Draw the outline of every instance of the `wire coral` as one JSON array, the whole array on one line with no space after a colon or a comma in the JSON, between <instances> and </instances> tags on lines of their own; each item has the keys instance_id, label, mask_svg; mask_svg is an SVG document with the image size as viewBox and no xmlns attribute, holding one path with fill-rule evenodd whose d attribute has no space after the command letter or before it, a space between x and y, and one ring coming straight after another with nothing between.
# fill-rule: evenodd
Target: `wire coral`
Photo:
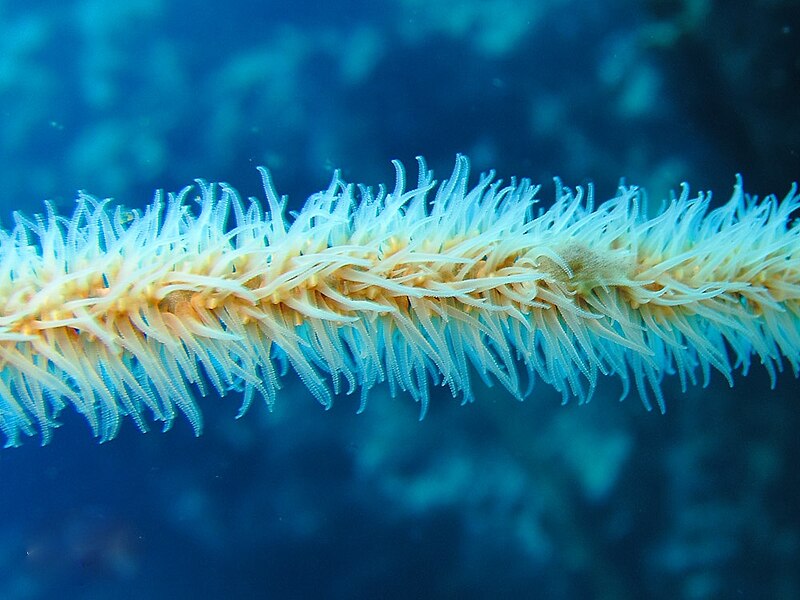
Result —
<instances>
[{"instance_id":1,"label":"wire coral","mask_svg":"<svg viewBox=\"0 0 800 600\"><path fill-rule=\"evenodd\" d=\"M430 383L447 386L465 401L472 400L471 377L499 382L516 397L526 396L538 378L560 390L564 399L589 400L601 375L617 374L627 395L632 383L648 409L652 398L664 410L661 382L675 372L684 386L708 380L712 366L730 380L735 367L746 373L755 355L773 377L787 360L796 376L800 367L800 230L790 219L800 200L796 185L783 200L748 198L738 180L731 200L710 211L710 193L690 199L687 185L651 219L644 214L640 189L622 186L616 197L595 207L591 187L570 189L557 182L555 203L547 210L536 207L538 187L524 179L504 185L488 172L470 189L468 159L458 156L452 176L438 186L421 158L417 186L407 190L404 169L397 161L394 191L345 184L337 171L328 189L313 195L292 219L285 216L286 197L278 197L267 170L261 169L268 210L255 199L245 203L231 186L200 181L176 194L158 193L144 212L130 211L81 193L72 217L59 216L49 204L45 215L30 220L17 213L12 231L0 231L0 426L10 446L38 430L46 444L62 408L71 403L101 440L114 438L126 414L144 431L151 417L169 427L180 410L199 434L203 422L192 390L243 391L242 414L258 393L271 405L290 365L321 404L330 406L336 394L360 390L362 409L369 389L384 381L393 395L402 389L427 408Z\"/></svg>"}]
</instances>

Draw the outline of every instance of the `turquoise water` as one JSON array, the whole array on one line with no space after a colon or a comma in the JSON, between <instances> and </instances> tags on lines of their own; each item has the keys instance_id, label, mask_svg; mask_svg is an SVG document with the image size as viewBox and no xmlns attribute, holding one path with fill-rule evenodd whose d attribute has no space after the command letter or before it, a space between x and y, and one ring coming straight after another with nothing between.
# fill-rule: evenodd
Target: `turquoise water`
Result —
<instances>
[{"instance_id":1,"label":"turquoise water","mask_svg":"<svg viewBox=\"0 0 800 600\"><path fill-rule=\"evenodd\" d=\"M717 374L705 390L666 383L667 414L647 413L635 397L618 404L619 385L610 379L588 406L560 405L560 395L542 385L523 403L476 383L476 403L463 407L439 389L423 422L413 401L376 389L365 412L357 415L358 397L343 396L326 412L290 375L272 413L260 402L238 421L239 396L201 398L206 427L198 439L181 418L169 433L140 434L129 421L115 441L97 445L83 419L67 409L49 446L32 441L0 453L0 598L427 598L726 598L797 597L800 593L800 506L797 380L782 374L774 391L758 366L731 389ZM0 178L3 182L2 221L7 229L14 209L34 214L47 198L68 213L78 188L137 207L149 202L155 188L179 189L197 177L229 181L248 194L261 195L255 165L266 164L293 207L327 184L335 167L350 181L393 183L393 157L411 165L423 153L440 178L448 174L457 152L467 153L476 171L496 168L500 177L527 176L545 185L541 198L551 198L554 175L572 186L594 180L598 197L610 197L621 178L649 189L652 208L683 180L726 200L738 171L753 194L783 193L800 174L797 17L790 1L723 10L704 2L485 1L395 0L391 2L198 4L155 0L0 2Z\"/></svg>"}]
</instances>

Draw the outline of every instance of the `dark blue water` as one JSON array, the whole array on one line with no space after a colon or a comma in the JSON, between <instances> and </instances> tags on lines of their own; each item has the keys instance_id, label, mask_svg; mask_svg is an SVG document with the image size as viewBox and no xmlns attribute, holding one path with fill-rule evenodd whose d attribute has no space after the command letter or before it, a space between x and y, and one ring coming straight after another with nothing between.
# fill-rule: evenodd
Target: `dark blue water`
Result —
<instances>
[{"instance_id":1,"label":"dark blue water","mask_svg":"<svg viewBox=\"0 0 800 600\"><path fill-rule=\"evenodd\" d=\"M730 389L721 377L683 394L677 382L666 383L667 415L646 412L635 396L619 404L617 380L605 381L589 406L560 405L560 396L542 385L522 404L497 389L478 388L477 402L463 408L444 391L436 394L423 422L412 400L375 389L365 412L357 416L358 398L342 397L326 413L291 375L272 413L261 402L236 421L240 397L201 398L206 432L198 439L181 418L169 433L140 433L128 422L116 440L98 446L83 419L67 409L48 447L33 439L0 455L0 598L64 598L789 598L800 597L799 384L790 373L780 376L775 391L758 365ZM266 164L293 207L327 184L335 167L350 181L394 184L390 160L424 154L440 178L447 175L457 152L469 154L476 170L496 168L503 179L519 174L543 183L548 198L553 175L572 185L595 181L600 196L611 196L621 177L649 189L652 208L684 179L725 199L739 171L753 194L784 193L800 173L800 72L797 9L790 0L752 8L717 8L701 2L546 0L542 2L399 0L388 2L206 3L151 0L0 1L0 173L3 223L8 227L11 211L37 212L47 198L68 214L77 189L142 207L158 186L175 191L198 177L228 181L247 194L261 194L255 165Z\"/></svg>"}]
</instances>

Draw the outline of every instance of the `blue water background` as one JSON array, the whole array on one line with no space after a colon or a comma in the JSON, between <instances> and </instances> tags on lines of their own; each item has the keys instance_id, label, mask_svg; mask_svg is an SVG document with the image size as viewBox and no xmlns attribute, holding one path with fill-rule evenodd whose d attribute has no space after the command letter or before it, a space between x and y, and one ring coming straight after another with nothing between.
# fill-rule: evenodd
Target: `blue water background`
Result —
<instances>
[{"instance_id":1,"label":"blue water background","mask_svg":"<svg viewBox=\"0 0 800 600\"><path fill-rule=\"evenodd\" d=\"M413 400L375 389L365 412L357 416L358 397L339 397L325 412L291 374L271 414L260 401L238 421L239 396L201 398L206 427L198 439L182 417L168 433L141 433L128 421L116 440L98 446L84 420L67 409L48 447L33 439L0 455L0 598L800 598L800 409L797 379L781 374L774 390L758 365L732 389L715 373L708 387L682 391L675 380L665 384L668 413L647 412L635 396L619 404L620 382L604 379L591 404L560 406L561 397L542 384L521 404L499 389L478 388L478 401L465 406L438 390L422 423ZM796 2L776 0L723 6L709 1L415 0L274 3L143 0L0 0L0 167L2 224L8 228L13 210L36 213L48 199L68 215L78 188L134 206L147 205L156 187L176 191L197 177L228 181L249 196L261 194L255 165L266 164L293 207L327 184L335 167L350 181L394 184L390 159L401 158L415 173L414 156L424 154L441 179L459 152L469 154L476 172L494 167L503 178L521 174L544 184L542 198L551 198L554 175L573 185L595 182L598 197L610 197L621 179L647 187L653 208L684 180L725 200L739 171L749 192L784 194L800 174L800 35Z\"/></svg>"}]
</instances>

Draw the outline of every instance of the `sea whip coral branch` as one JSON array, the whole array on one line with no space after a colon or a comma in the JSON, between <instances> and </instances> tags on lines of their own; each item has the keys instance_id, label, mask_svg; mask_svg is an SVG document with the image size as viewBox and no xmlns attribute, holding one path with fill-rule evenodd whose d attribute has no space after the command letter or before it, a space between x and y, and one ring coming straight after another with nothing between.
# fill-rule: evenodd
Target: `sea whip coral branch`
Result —
<instances>
[{"instance_id":1,"label":"sea whip coral branch","mask_svg":"<svg viewBox=\"0 0 800 600\"><path fill-rule=\"evenodd\" d=\"M81 194L72 218L61 217L48 205L46 214L31 221L17 214L13 230L0 233L0 426L11 446L39 430L47 443L61 408L72 403L103 441L114 437L125 414L144 430L150 417L170 426L177 411L185 413L197 433L203 424L192 392L242 390L245 411L257 392L271 405L289 364L321 403L329 407L335 394L360 390L362 409L369 388L386 381L392 394L405 391L427 408L430 383L447 386L466 401L472 399L471 376L500 383L514 395L522 398L537 377L582 402L589 399L601 374L618 374L626 395L632 382L648 409L651 395L663 411L663 376L676 372L684 386L715 368L730 380L736 366L746 373L755 355L773 377L787 360L797 377L800 360L800 229L790 219L800 200L796 185L781 202L771 196L759 202L745 195L739 180L730 201L709 212L709 194L690 199L687 186L653 218L645 217L639 190L622 186L615 198L595 207L591 188L571 190L557 183L555 205L545 210L535 207L538 188L525 179L504 186L487 173L470 189L468 160L459 155L452 176L437 187L421 158L417 186L408 190L400 162L394 191L345 184L337 171L329 188L310 197L303 209L289 220L266 170L261 169L269 210L254 199L244 203L232 187L200 181L176 194L158 194L145 212L129 211Z\"/></svg>"}]
</instances>

